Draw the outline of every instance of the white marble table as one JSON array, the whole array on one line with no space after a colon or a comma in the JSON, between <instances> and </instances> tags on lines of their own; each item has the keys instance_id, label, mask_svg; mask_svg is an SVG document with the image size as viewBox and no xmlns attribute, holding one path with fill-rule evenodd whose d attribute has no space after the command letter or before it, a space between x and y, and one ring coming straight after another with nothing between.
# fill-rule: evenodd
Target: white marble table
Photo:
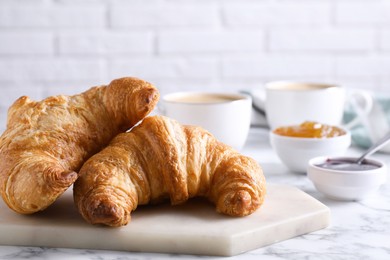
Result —
<instances>
[{"instance_id":1,"label":"white marble table","mask_svg":"<svg viewBox=\"0 0 390 260\"><path fill-rule=\"evenodd\" d=\"M328 228L281 242L240 255L234 257L234 259L346 259L390 259L390 181L383 185L377 194L360 202L346 202L334 201L326 198L317 191L305 175L301 175L290 172L280 161L270 147L267 129L258 128L252 129L246 146L242 152L254 158L262 165L268 182L286 184L297 187L319 200L331 209L332 221ZM0 246L0 259L134 259L218 259L222 257L216 257L127 252L96 250L87 250L55 248L6 246ZM390 154L377 153L373 157L380 159L390 165ZM363 151L355 147L348 151L348 155L358 155Z\"/></svg>"}]
</instances>

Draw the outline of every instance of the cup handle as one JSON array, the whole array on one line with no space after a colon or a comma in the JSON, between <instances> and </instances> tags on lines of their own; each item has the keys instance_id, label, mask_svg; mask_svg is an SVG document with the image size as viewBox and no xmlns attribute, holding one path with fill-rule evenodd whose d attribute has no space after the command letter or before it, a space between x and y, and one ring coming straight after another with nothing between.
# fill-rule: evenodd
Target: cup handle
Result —
<instances>
[{"instance_id":1,"label":"cup handle","mask_svg":"<svg viewBox=\"0 0 390 260\"><path fill-rule=\"evenodd\" d=\"M253 95L252 92L243 90L239 92L241 93L250 96L252 99L252 108L258 113L265 117L266 116L265 107L265 92L264 95Z\"/></svg>"},{"instance_id":2,"label":"cup handle","mask_svg":"<svg viewBox=\"0 0 390 260\"><path fill-rule=\"evenodd\" d=\"M360 123L366 124L368 114L370 113L373 107L373 99L371 95L367 92L365 91L353 91L349 96L349 101L351 105L356 113L356 117L352 120L343 126L346 128L350 130Z\"/></svg>"}]
</instances>

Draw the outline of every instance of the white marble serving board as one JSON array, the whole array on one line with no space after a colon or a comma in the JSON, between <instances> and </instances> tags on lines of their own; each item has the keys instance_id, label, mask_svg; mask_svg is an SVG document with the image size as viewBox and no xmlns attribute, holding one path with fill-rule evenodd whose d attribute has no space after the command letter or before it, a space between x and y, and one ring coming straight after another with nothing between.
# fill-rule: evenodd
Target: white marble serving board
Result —
<instances>
[{"instance_id":1,"label":"white marble serving board","mask_svg":"<svg viewBox=\"0 0 390 260\"><path fill-rule=\"evenodd\" d=\"M0 198L0 245L12 245L58 247L153 252L212 255L231 256L327 227L330 221L330 212L327 207L309 195L294 187L283 185L268 185L268 192L265 202L261 208L251 215L243 218L235 218L222 215L215 212L214 206L203 200L194 199L181 206L171 206L167 204L155 206L141 206L132 215L132 220L126 227L116 228L90 225L81 218L73 204L72 191L68 190L57 202L43 212L32 215L20 215L11 211Z\"/></svg>"}]
</instances>

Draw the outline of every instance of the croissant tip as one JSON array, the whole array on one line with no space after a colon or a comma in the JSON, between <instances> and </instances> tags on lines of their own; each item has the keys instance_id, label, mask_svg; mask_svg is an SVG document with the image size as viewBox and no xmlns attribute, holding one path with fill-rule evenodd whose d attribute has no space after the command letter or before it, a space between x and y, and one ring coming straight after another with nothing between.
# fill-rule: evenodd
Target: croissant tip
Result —
<instances>
[{"instance_id":1,"label":"croissant tip","mask_svg":"<svg viewBox=\"0 0 390 260\"><path fill-rule=\"evenodd\" d=\"M60 172L54 180L53 178L53 182L58 184L62 187L67 187L74 183L78 177L78 175L76 172L72 171L69 172L65 171L64 172Z\"/></svg>"},{"instance_id":2,"label":"croissant tip","mask_svg":"<svg viewBox=\"0 0 390 260\"><path fill-rule=\"evenodd\" d=\"M77 179L78 175L77 172L72 171L70 172L64 172L60 175L62 175L62 179L69 180L73 182Z\"/></svg>"},{"instance_id":3,"label":"croissant tip","mask_svg":"<svg viewBox=\"0 0 390 260\"><path fill-rule=\"evenodd\" d=\"M51 166L53 167L49 167L44 170L44 175L49 186L53 187L54 188L59 190L57 191L63 191L75 182L78 177L77 173L73 171L64 171L61 167L55 166Z\"/></svg>"},{"instance_id":4,"label":"croissant tip","mask_svg":"<svg viewBox=\"0 0 390 260\"><path fill-rule=\"evenodd\" d=\"M127 220L126 223L121 223L123 222L124 214L125 216L123 209L114 204L110 203L105 203L104 201L100 201L94 205L91 205L91 206L88 211L90 216L90 222L93 224L104 224L110 226L121 226L127 224Z\"/></svg>"},{"instance_id":5,"label":"croissant tip","mask_svg":"<svg viewBox=\"0 0 390 260\"><path fill-rule=\"evenodd\" d=\"M137 111L139 111L142 113L142 117L143 117L147 114L152 110L153 110L159 98L159 93L157 89L153 87L149 87L151 88L144 89L140 91L137 99L138 100L137 105Z\"/></svg>"},{"instance_id":6,"label":"croissant tip","mask_svg":"<svg viewBox=\"0 0 390 260\"><path fill-rule=\"evenodd\" d=\"M231 216L236 216L240 217L249 215L250 214L255 210L257 209L257 203L254 202L249 192L244 190L240 190L227 197L227 202L226 200L224 205L228 205L230 206L219 210L221 212L227 214Z\"/></svg>"},{"instance_id":7,"label":"croissant tip","mask_svg":"<svg viewBox=\"0 0 390 260\"><path fill-rule=\"evenodd\" d=\"M146 92L145 90L145 93L143 97L144 98L144 102L147 104L153 103L158 99L159 95L158 91L156 90L158 89L153 88L149 88L149 90L148 88Z\"/></svg>"}]
</instances>

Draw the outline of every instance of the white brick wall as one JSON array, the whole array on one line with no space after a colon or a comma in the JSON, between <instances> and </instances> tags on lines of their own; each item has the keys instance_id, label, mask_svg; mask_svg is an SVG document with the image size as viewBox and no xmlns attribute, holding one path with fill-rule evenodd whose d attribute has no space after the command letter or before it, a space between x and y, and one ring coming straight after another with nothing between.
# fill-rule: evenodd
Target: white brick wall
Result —
<instances>
[{"instance_id":1,"label":"white brick wall","mask_svg":"<svg viewBox=\"0 0 390 260\"><path fill-rule=\"evenodd\" d=\"M379 40L380 42L380 50L383 51L390 51L390 30L382 30L380 36Z\"/></svg>"},{"instance_id":2,"label":"white brick wall","mask_svg":"<svg viewBox=\"0 0 390 260\"><path fill-rule=\"evenodd\" d=\"M289 27L294 26L314 26L318 25L329 24L331 19L331 1L322 1L314 4L313 1L249 1L249 3L245 3L245 1L233 1L222 7L224 22L225 20L227 26L233 26L238 28L244 26L244 27L248 26L253 27L257 26L262 27L278 27L285 26Z\"/></svg>"},{"instance_id":3,"label":"white brick wall","mask_svg":"<svg viewBox=\"0 0 390 260\"><path fill-rule=\"evenodd\" d=\"M204 89L220 91L259 88L267 81L292 79L301 80L338 82L350 88L362 88L390 93L390 1L384 0L168 0L0 0L0 130L5 127L6 110L16 98L26 94L37 100L49 95L78 93L94 85L107 83L113 78L130 75L141 77L154 83L163 94L171 91Z\"/></svg>"},{"instance_id":4,"label":"white brick wall","mask_svg":"<svg viewBox=\"0 0 390 260\"><path fill-rule=\"evenodd\" d=\"M375 31L371 29L350 29L352 28L332 29L312 28L310 29L297 29L293 30L289 29L282 29L271 31L269 41L271 51L296 51L311 52L315 51L319 52L324 51L331 52L335 51L348 53L349 52L356 52L373 51L375 47Z\"/></svg>"},{"instance_id":5,"label":"white brick wall","mask_svg":"<svg viewBox=\"0 0 390 260\"><path fill-rule=\"evenodd\" d=\"M337 23L347 25L355 25L353 26L362 25L369 25L373 26L378 25L390 25L390 2L386 0L378 1L368 1L345 2L341 1L336 7L335 19Z\"/></svg>"},{"instance_id":6,"label":"white brick wall","mask_svg":"<svg viewBox=\"0 0 390 260\"><path fill-rule=\"evenodd\" d=\"M54 0L50 1L11 1L1 0L0 17L0 26L7 28L18 28L53 29L82 28L82 29L97 28L105 28L107 24L107 6L92 0L89 4L82 3L85 1L76 2L72 4L60 3Z\"/></svg>"},{"instance_id":7,"label":"white brick wall","mask_svg":"<svg viewBox=\"0 0 390 260\"><path fill-rule=\"evenodd\" d=\"M152 55L154 44L153 45L154 35L150 32L145 32L141 31L139 32L78 32L76 33L72 32L60 33L58 36L58 49L59 55L90 55L94 56L105 55L109 56L114 55L118 56L123 55Z\"/></svg>"},{"instance_id":8,"label":"white brick wall","mask_svg":"<svg viewBox=\"0 0 390 260\"><path fill-rule=\"evenodd\" d=\"M24 32L22 33L14 31L8 31L4 32L0 32L0 55L8 56L15 55L26 55L30 54L34 55L54 55L54 48L53 43L54 39L53 34L45 32Z\"/></svg>"},{"instance_id":9,"label":"white brick wall","mask_svg":"<svg viewBox=\"0 0 390 260\"><path fill-rule=\"evenodd\" d=\"M305 55L277 54L270 54L268 55L263 55L247 58L228 58L223 61L222 68L222 76L225 78L239 78L243 80L246 78L250 78L254 79L259 78L270 78L270 80L276 80L286 78L293 78L303 76L304 71L304 77L314 79L316 78L331 77L333 70L333 60L325 55Z\"/></svg>"},{"instance_id":10,"label":"white brick wall","mask_svg":"<svg viewBox=\"0 0 390 260\"><path fill-rule=\"evenodd\" d=\"M204 27L213 26L219 22L219 7L214 3L203 2L199 3L189 3L186 1L161 1L158 3L145 1L137 4L113 4L110 10L110 17L109 21L112 28L154 28L163 29L179 27L179 28Z\"/></svg>"},{"instance_id":11,"label":"white brick wall","mask_svg":"<svg viewBox=\"0 0 390 260\"><path fill-rule=\"evenodd\" d=\"M193 55L200 55L205 54L214 55L232 53L238 53L259 52L263 50L264 35L261 30L260 32L251 30L249 31L225 31L217 30L219 31L202 30L204 31L186 31L163 32L159 34L157 51L161 54L174 54L178 55L182 54Z\"/></svg>"}]
</instances>

